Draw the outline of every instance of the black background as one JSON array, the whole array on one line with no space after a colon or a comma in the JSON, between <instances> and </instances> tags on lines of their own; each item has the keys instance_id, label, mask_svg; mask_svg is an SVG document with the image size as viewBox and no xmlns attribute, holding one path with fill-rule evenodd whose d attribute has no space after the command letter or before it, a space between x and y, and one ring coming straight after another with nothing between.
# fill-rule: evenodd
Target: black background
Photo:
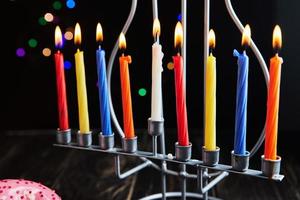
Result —
<instances>
[{"instance_id":1,"label":"black background","mask_svg":"<svg viewBox=\"0 0 300 200\"><path fill-rule=\"evenodd\" d=\"M54 29L56 24L60 25L63 30L70 26L74 27L76 22L80 23L83 36L83 43L82 48L85 53L86 76L89 108L90 124L93 129L100 129L100 121L95 60L95 50L97 46L95 40L95 32L97 21L101 22L104 32L104 42L102 46L106 51L107 61L129 12L131 0L88 1L78 0L75 8L71 10L66 8L63 1L63 8L57 12L51 7L54 1L46 0L42 1L34 0L26 1L14 0L6 1L5 7L9 14L2 17L3 21L1 30L4 34L2 41L1 82L0 87L2 103L0 104L1 116L0 128L4 130L19 129L57 129L57 112L55 70L52 56L47 58L42 56L41 52L44 47L50 47L54 52ZM252 38L256 43L267 63L273 54L271 43L273 27L277 24L281 26L283 34L283 48L280 54L283 58L279 127L279 130L289 134L299 131L298 121L300 117L299 96L299 62L300 24L296 22L300 16L298 10L300 2L296 0L280 1L263 1L259 0L243 1L233 0L232 3L243 24L249 23L252 29ZM215 29L217 40L217 46L214 54L217 58L217 128L220 134L234 131L235 96L237 67L236 60L232 55L234 47L241 51L240 43L241 35L231 20L227 12L223 1L211 1L211 28ZM151 95L151 46L153 41L152 34L152 9L150 0L139 0L136 15L126 36L127 42L127 53L132 56L133 62L130 67L134 119L136 128L147 128L147 119L150 115ZM187 84L187 101L189 128L198 130L203 128L203 1L188 1ZM180 9L180 1L168 0L159 1L159 16L162 28L161 41L164 54L163 90L165 127L170 128L176 128L176 118L174 86L174 76L173 71L167 69L166 64L171 61L174 53L173 44L173 35L174 29ZM266 112L266 88L262 72L253 53L248 49L248 54L250 58L249 83L248 114L248 133L254 136L258 135L263 126ZM78 121L74 56L76 49L72 41L67 41L63 50L66 59L72 61L73 65L71 69L66 71L70 126L74 129L78 129ZM122 122L122 113L118 64L115 62L112 79L112 96L117 116ZM51 12L60 18L58 23L50 23L45 26L38 25L38 18L47 12ZM27 55L23 58L17 58L15 52L18 47L25 47ZM30 37L36 38L39 42L37 47L33 49L28 46L27 42ZM140 97L137 92L141 87L146 88L148 93L145 97Z\"/></svg>"}]
</instances>

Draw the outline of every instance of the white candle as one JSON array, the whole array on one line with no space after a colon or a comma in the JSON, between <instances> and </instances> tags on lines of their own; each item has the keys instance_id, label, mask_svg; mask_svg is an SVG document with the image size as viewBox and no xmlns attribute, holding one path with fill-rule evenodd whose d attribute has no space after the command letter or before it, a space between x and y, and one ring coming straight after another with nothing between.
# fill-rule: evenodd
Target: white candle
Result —
<instances>
[{"instance_id":1,"label":"white candle","mask_svg":"<svg viewBox=\"0 0 300 200\"><path fill-rule=\"evenodd\" d=\"M156 121L160 121L163 119L162 112L162 88L161 81L163 68L162 67L162 60L164 55L162 51L162 47L159 43L160 25L158 19L155 19L153 25L153 33L155 40L156 40L152 46L152 80L151 111L151 120Z\"/></svg>"}]
</instances>

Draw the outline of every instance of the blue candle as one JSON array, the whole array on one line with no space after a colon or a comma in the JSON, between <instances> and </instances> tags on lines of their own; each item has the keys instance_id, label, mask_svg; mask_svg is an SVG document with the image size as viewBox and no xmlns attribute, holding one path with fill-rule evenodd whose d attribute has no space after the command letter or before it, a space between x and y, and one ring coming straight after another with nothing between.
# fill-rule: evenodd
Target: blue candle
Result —
<instances>
[{"instance_id":1,"label":"blue candle","mask_svg":"<svg viewBox=\"0 0 300 200\"><path fill-rule=\"evenodd\" d=\"M105 135L111 135L112 133L111 124L110 111L108 98L107 87L106 68L105 55L105 51L101 49L100 45L99 48L96 52L97 67L98 81L99 96L100 106L101 124L102 130L102 134Z\"/></svg>"},{"instance_id":2,"label":"blue candle","mask_svg":"<svg viewBox=\"0 0 300 200\"><path fill-rule=\"evenodd\" d=\"M241 155L245 155L246 151L246 133L247 125L246 127L247 119L247 107L248 85L248 78L249 58L244 50L242 54L241 54L236 50L234 50L233 55L238 58L237 64L238 64L237 90L236 95L236 105L235 126L234 148L234 153L237 154Z\"/></svg>"}]
</instances>

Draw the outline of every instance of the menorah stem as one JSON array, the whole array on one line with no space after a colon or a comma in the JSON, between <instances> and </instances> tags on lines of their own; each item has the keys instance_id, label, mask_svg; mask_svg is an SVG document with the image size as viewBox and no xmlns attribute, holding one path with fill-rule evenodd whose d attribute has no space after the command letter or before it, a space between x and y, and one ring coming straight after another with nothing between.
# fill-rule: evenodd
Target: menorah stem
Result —
<instances>
[{"instance_id":1,"label":"menorah stem","mask_svg":"<svg viewBox=\"0 0 300 200\"><path fill-rule=\"evenodd\" d=\"M181 164L181 169L180 173L181 177L181 194L182 192L181 198L182 200L186 200L186 166L185 164Z\"/></svg>"},{"instance_id":2,"label":"menorah stem","mask_svg":"<svg viewBox=\"0 0 300 200\"><path fill-rule=\"evenodd\" d=\"M208 183L208 178L206 177L208 173L208 169L206 168L203 169L201 175L202 173L202 184L201 191ZM208 191L205 191L203 194L203 200L208 200ZM204 176L204 180L203 178Z\"/></svg>"},{"instance_id":3,"label":"menorah stem","mask_svg":"<svg viewBox=\"0 0 300 200\"><path fill-rule=\"evenodd\" d=\"M152 146L153 156L157 156L157 136L153 136L152 139Z\"/></svg>"},{"instance_id":4,"label":"menorah stem","mask_svg":"<svg viewBox=\"0 0 300 200\"><path fill-rule=\"evenodd\" d=\"M162 183L161 181L162 193L162 200L166 200L166 173L165 173L167 166L166 161L162 161L161 170L161 179Z\"/></svg>"}]
</instances>

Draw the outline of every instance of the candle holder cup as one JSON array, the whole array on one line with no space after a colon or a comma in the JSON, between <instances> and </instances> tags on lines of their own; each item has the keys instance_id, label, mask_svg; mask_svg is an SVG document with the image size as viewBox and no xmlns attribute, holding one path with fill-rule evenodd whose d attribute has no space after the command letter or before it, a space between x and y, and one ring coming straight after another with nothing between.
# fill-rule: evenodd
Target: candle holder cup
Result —
<instances>
[{"instance_id":1,"label":"candle holder cup","mask_svg":"<svg viewBox=\"0 0 300 200\"><path fill-rule=\"evenodd\" d=\"M133 153L137 151L137 136L136 136L132 138L122 138L122 148L124 152Z\"/></svg>"},{"instance_id":2,"label":"candle holder cup","mask_svg":"<svg viewBox=\"0 0 300 200\"><path fill-rule=\"evenodd\" d=\"M71 129L63 130L57 129L56 136L57 143L62 144L69 144L71 141Z\"/></svg>"},{"instance_id":3,"label":"candle holder cup","mask_svg":"<svg viewBox=\"0 0 300 200\"><path fill-rule=\"evenodd\" d=\"M191 159L192 151L192 145L190 142L188 146L182 146L178 144L180 143L176 142L175 145L175 156L176 160L183 161L187 161Z\"/></svg>"},{"instance_id":4,"label":"candle holder cup","mask_svg":"<svg viewBox=\"0 0 300 200\"><path fill-rule=\"evenodd\" d=\"M79 131L78 130L77 137L77 143L78 145L83 147L87 147L91 146L92 142L92 132L82 133Z\"/></svg>"},{"instance_id":5,"label":"candle holder cup","mask_svg":"<svg viewBox=\"0 0 300 200\"><path fill-rule=\"evenodd\" d=\"M148 134L152 136L158 136L162 134L163 134L164 130L164 120L156 121L155 121L150 118L148 120Z\"/></svg>"},{"instance_id":6,"label":"candle holder cup","mask_svg":"<svg viewBox=\"0 0 300 200\"><path fill-rule=\"evenodd\" d=\"M271 178L275 175L279 175L280 171L281 157L279 156L276 157L276 160L265 159L264 155L262 155L261 158L261 170L264 176Z\"/></svg>"},{"instance_id":7,"label":"candle holder cup","mask_svg":"<svg viewBox=\"0 0 300 200\"><path fill-rule=\"evenodd\" d=\"M243 172L248 170L249 164L249 160L250 154L247 150L244 155L239 154L235 154L234 151L231 151L231 165L233 170L234 168L234 170Z\"/></svg>"},{"instance_id":8,"label":"candle holder cup","mask_svg":"<svg viewBox=\"0 0 300 200\"><path fill-rule=\"evenodd\" d=\"M114 146L114 133L113 133L109 135L103 135L101 131L98 136L99 140L99 143L100 149L104 150L108 150L113 148Z\"/></svg>"},{"instance_id":9,"label":"candle holder cup","mask_svg":"<svg viewBox=\"0 0 300 200\"><path fill-rule=\"evenodd\" d=\"M216 166L218 164L219 160L219 156L220 148L218 147L216 147L216 150L206 150L204 146L202 148L202 156L203 164L209 166Z\"/></svg>"}]
</instances>

